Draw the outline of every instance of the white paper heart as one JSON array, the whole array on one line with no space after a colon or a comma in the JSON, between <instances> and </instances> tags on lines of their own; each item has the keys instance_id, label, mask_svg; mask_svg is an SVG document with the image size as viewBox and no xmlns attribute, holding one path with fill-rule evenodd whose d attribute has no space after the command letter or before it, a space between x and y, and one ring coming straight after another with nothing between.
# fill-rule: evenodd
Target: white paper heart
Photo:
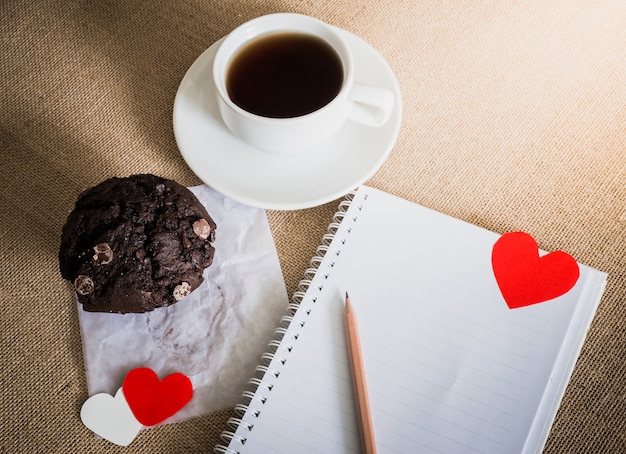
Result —
<instances>
[{"instance_id":1,"label":"white paper heart","mask_svg":"<svg viewBox=\"0 0 626 454\"><path fill-rule=\"evenodd\" d=\"M120 388L116 393L114 397L105 393L95 394L86 400L81 409L80 415L83 422L88 428L98 435L111 442L121 446L128 446L136 436L142 427L142 425L134 416Z\"/></svg>"}]
</instances>

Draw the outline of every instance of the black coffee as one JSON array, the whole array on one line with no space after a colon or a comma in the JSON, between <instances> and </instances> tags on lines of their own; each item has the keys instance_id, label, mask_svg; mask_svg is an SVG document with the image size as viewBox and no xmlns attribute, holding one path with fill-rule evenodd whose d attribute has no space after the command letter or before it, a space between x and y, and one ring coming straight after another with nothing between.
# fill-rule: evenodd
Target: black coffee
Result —
<instances>
[{"instance_id":1,"label":"black coffee","mask_svg":"<svg viewBox=\"0 0 626 454\"><path fill-rule=\"evenodd\" d=\"M319 37L295 32L281 32L266 35L255 40L245 46L236 53L229 66L226 78L226 88L231 100L246 111L265 117L280 118L296 117L310 113L326 105L339 93L343 80L343 72L341 60L333 48Z\"/></svg>"}]
</instances>

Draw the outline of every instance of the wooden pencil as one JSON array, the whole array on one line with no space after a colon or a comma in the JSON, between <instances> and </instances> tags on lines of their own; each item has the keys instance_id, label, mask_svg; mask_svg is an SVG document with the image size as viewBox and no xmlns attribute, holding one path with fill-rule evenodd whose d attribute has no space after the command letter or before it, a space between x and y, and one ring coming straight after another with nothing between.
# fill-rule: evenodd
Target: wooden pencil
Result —
<instances>
[{"instance_id":1,"label":"wooden pencil","mask_svg":"<svg viewBox=\"0 0 626 454\"><path fill-rule=\"evenodd\" d=\"M345 311L344 316L348 348L350 360L353 383L355 393L359 423L363 446L363 452L366 454L376 454L376 447L372 422L364 369L356 317L348 295L346 292Z\"/></svg>"}]
</instances>

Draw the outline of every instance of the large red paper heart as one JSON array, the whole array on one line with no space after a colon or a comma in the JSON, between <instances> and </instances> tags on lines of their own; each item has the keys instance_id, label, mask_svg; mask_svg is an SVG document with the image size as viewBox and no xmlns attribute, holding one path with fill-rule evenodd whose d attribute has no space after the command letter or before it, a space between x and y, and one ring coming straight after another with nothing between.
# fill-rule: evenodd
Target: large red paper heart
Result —
<instances>
[{"instance_id":1,"label":"large red paper heart","mask_svg":"<svg viewBox=\"0 0 626 454\"><path fill-rule=\"evenodd\" d=\"M497 283L506 302L510 309L522 307L539 303L553 299L566 293L573 287L579 278L580 272L577 262L573 257L562 251L555 251L540 257L537 243L533 237L523 232L511 232L501 236L492 248L492 266Z\"/></svg>"},{"instance_id":2,"label":"large red paper heart","mask_svg":"<svg viewBox=\"0 0 626 454\"><path fill-rule=\"evenodd\" d=\"M123 382L122 391L131 410L138 421L145 426L152 426L158 424L179 411L191 400L193 393L192 384L188 377L180 373L174 373L161 380L154 371L148 368L137 368L129 371Z\"/></svg>"}]
</instances>

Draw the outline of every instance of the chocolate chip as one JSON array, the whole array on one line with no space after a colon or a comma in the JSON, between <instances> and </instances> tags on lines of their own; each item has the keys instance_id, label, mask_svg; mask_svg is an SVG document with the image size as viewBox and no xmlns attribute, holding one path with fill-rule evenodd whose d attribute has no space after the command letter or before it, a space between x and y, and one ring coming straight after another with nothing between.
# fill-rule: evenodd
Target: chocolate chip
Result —
<instances>
[{"instance_id":1,"label":"chocolate chip","mask_svg":"<svg viewBox=\"0 0 626 454\"><path fill-rule=\"evenodd\" d=\"M93 259L97 264L102 265L110 264L114 257L113 251L107 243L100 243L93 247L94 253Z\"/></svg>"},{"instance_id":2,"label":"chocolate chip","mask_svg":"<svg viewBox=\"0 0 626 454\"><path fill-rule=\"evenodd\" d=\"M87 276L83 275L79 275L74 281L75 291L81 295L88 295L94 291L94 284L91 278Z\"/></svg>"},{"instance_id":3,"label":"chocolate chip","mask_svg":"<svg viewBox=\"0 0 626 454\"><path fill-rule=\"evenodd\" d=\"M191 292L191 285L187 282L182 282L182 283L176 286L173 292L173 295L176 301L179 301L190 294Z\"/></svg>"},{"instance_id":4,"label":"chocolate chip","mask_svg":"<svg viewBox=\"0 0 626 454\"><path fill-rule=\"evenodd\" d=\"M88 276L93 283L93 291L87 295L76 294L85 311L107 313L144 313L177 303L173 296L174 287L186 281L193 290L203 282L203 270L212 263L214 252L213 243L217 227L203 205L189 189L174 181L147 174L142 174L121 178L111 178L90 189L78 199L63 228L59 256L59 267L62 276L73 284L78 274ZM207 239L201 239L193 230L192 224L199 219L206 219L212 231Z\"/></svg>"},{"instance_id":5,"label":"chocolate chip","mask_svg":"<svg viewBox=\"0 0 626 454\"><path fill-rule=\"evenodd\" d=\"M193 230L196 235L202 239L206 239L210 236L211 232L211 227L206 219L199 219L193 223Z\"/></svg>"}]
</instances>

